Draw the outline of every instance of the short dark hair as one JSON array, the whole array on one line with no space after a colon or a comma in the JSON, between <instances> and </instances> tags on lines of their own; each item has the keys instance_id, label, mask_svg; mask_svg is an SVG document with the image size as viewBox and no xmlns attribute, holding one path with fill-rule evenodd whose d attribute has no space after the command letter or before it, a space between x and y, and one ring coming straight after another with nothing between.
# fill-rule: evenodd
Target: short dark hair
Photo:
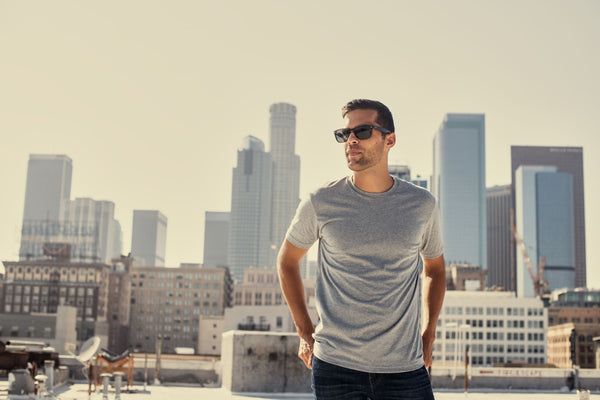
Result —
<instances>
[{"instance_id":1,"label":"short dark hair","mask_svg":"<svg viewBox=\"0 0 600 400\"><path fill-rule=\"evenodd\" d=\"M391 132L395 132L395 129L392 115L390 111L387 106L382 103L378 101L365 99L355 99L350 101L342 107L342 115L343 119L349 112L359 109L366 109L375 110L377 113L377 117L375 122L382 127L391 131Z\"/></svg>"}]
</instances>

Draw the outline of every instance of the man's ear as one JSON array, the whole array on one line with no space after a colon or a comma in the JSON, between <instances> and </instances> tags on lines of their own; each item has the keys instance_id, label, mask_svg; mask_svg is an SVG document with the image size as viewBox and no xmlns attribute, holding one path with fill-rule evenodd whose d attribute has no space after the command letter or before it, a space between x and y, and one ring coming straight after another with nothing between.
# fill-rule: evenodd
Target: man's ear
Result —
<instances>
[{"instance_id":1,"label":"man's ear","mask_svg":"<svg viewBox=\"0 0 600 400\"><path fill-rule=\"evenodd\" d=\"M394 146L396 142L396 136L394 132L391 133L386 135L385 138L385 143L386 147L390 148Z\"/></svg>"}]
</instances>

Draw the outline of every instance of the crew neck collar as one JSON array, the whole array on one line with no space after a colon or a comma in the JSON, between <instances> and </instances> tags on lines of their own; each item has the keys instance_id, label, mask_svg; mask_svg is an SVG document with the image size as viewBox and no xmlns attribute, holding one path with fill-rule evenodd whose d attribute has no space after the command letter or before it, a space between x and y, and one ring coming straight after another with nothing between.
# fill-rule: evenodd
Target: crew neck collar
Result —
<instances>
[{"instance_id":1,"label":"crew neck collar","mask_svg":"<svg viewBox=\"0 0 600 400\"><path fill-rule=\"evenodd\" d=\"M363 190L359 188L354 184L352 175L346 176L346 180L350 188L356 192L363 195L377 197L384 196L392 192L397 188L398 184L398 180L394 176L390 175L393 181L392 186L387 190L383 192L368 192Z\"/></svg>"}]
</instances>

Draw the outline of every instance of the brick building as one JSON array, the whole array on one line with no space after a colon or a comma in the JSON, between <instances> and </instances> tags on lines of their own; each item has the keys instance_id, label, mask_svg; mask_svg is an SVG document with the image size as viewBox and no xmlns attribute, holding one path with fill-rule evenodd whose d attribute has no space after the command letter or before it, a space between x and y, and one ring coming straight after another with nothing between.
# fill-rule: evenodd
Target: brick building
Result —
<instances>
[{"instance_id":1,"label":"brick building","mask_svg":"<svg viewBox=\"0 0 600 400\"><path fill-rule=\"evenodd\" d=\"M548 327L548 363L553 364L559 368L572 368L573 365L577 365L581 368L596 368L596 345L593 338L600 336L600 324L581 324L568 323ZM570 340L571 334L574 340L574 352L575 362L573 363L571 359L571 342Z\"/></svg>"},{"instance_id":2,"label":"brick building","mask_svg":"<svg viewBox=\"0 0 600 400\"><path fill-rule=\"evenodd\" d=\"M130 343L138 351L154 352L159 338L163 353L174 353L176 347L189 347L198 352L198 343L200 316L222 316L226 307L231 307L232 278L227 268L181 267L177 268L157 267L143 267L133 266L130 271L131 277L131 310Z\"/></svg>"},{"instance_id":3,"label":"brick building","mask_svg":"<svg viewBox=\"0 0 600 400\"><path fill-rule=\"evenodd\" d=\"M99 336L104 343L108 341L106 323L110 266L102 263L73 263L68 260L30 260L14 262L10 261L3 262L5 269L5 279L3 287L1 310L4 314L56 313L59 305L68 305L77 308L77 319L76 328L78 341L84 341L95 335Z\"/></svg>"}]
</instances>

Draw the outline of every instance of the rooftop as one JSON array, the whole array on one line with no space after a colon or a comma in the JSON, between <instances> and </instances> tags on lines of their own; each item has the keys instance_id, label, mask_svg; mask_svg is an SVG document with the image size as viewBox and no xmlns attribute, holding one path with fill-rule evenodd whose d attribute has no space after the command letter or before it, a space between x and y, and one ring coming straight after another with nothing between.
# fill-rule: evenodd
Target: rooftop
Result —
<instances>
[{"instance_id":1,"label":"rooftop","mask_svg":"<svg viewBox=\"0 0 600 400\"><path fill-rule=\"evenodd\" d=\"M121 393L121 400L164 400L176 398L178 400L195 400L199 399L216 400L266 400L313 399L311 393L232 393L223 388L207 388L195 386L179 386L155 385L144 387L136 384L131 392L125 391ZM469 391L467 395L463 391L451 390L434 390L436 400L457 400L461 399L478 400L573 400L578 398L577 392L503 391L483 390ZM79 382L61 386L55 389L56 398L62 400L98 400L102 399L101 391L95 392L88 398L88 384ZM5 398L9 382L5 379L0 381L0 398ZM11 395L11 399L18 400L33 399L34 397ZM114 388L110 387L108 396L111 400L115 398ZM596 399L600 394L594 392L589 399Z\"/></svg>"}]
</instances>

